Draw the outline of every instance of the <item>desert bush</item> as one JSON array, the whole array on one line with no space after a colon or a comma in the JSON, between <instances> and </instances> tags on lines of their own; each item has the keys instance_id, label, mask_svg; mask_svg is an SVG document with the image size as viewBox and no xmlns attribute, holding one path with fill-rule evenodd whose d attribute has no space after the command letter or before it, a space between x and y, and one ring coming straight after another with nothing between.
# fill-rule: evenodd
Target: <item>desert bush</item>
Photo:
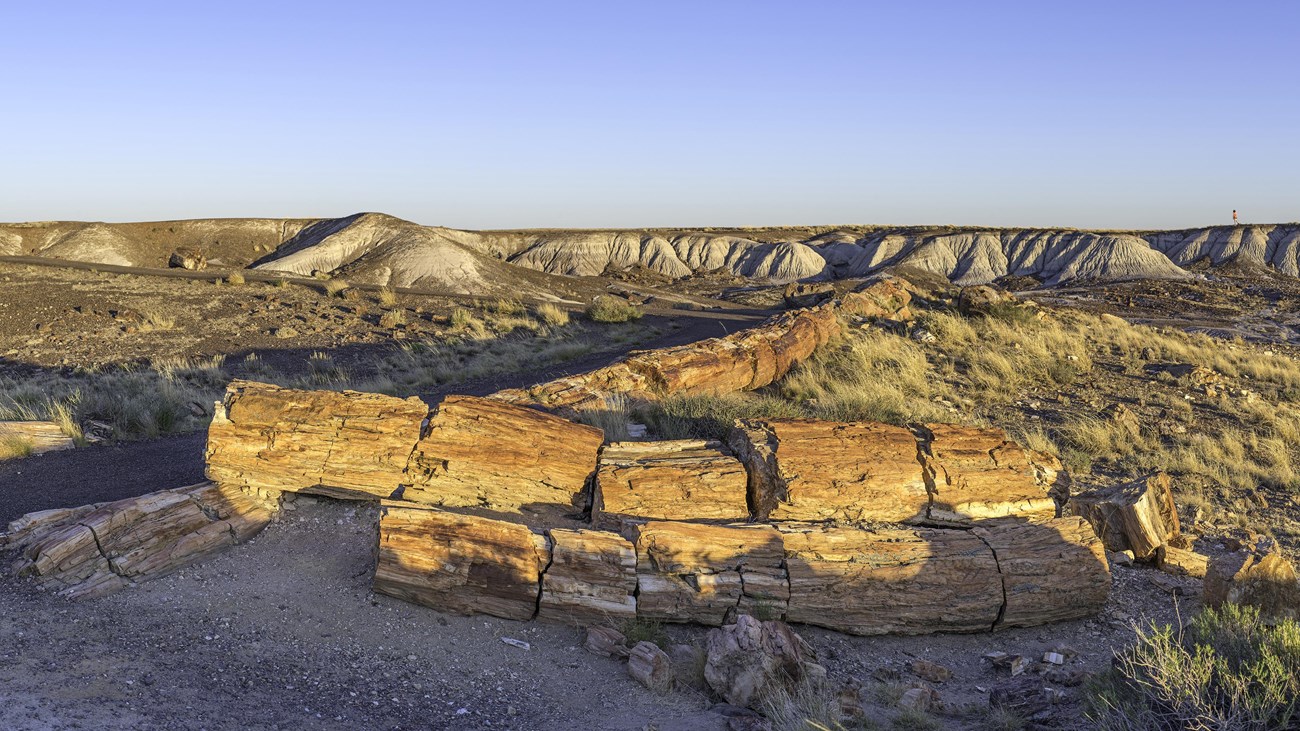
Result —
<instances>
[{"instance_id":1,"label":"desert bush","mask_svg":"<svg viewBox=\"0 0 1300 731\"><path fill-rule=\"evenodd\" d=\"M342 297L350 288L349 283L342 279L327 279L323 285L323 291L326 295L331 297L336 296Z\"/></svg>"},{"instance_id":2,"label":"desert bush","mask_svg":"<svg viewBox=\"0 0 1300 731\"><path fill-rule=\"evenodd\" d=\"M606 295L601 295L587 307L586 312L587 317L594 322L607 323L621 323L633 321L641 318L643 314L639 308L620 298Z\"/></svg>"},{"instance_id":3,"label":"desert bush","mask_svg":"<svg viewBox=\"0 0 1300 731\"><path fill-rule=\"evenodd\" d=\"M17 434L0 434L0 461L10 459L21 458L26 457L31 455L33 451L33 445L30 439Z\"/></svg>"},{"instance_id":4,"label":"desert bush","mask_svg":"<svg viewBox=\"0 0 1300 731\"><path fill-rule=\"evenodd\" d=\"M536 315L547 325L553 327L562 327L568 325L570 321L569 313L552 303L545 303L536 307Z\"/></svg>"},{"instance_id":5,"label":"desert bush","mask_svg":"<svg viewBox=\"0 0 1300 731\"><path fill-rule=\"evenodd\" d=\"M377 302L381 307L391 308L396 306L398 299L396 290L390 286L385 286L380 289L377 296Z\"/></svg>"},{"instance_id":6,"label":"desert bush","mask_svg":"<svg viewBox=\"0 0 1300 731\"><path fill-rule=\"evenodd\" d=\"M1267 731L1293 729L1300 720L1300 626L1294 620L1263 621L1257 608L1226 605L1218 609L1207 608L1184 630L1155 625L1137 632L1135 643L1117 653L1111 670L1088 687L1088 717L1106 731L1197 729Z\"/></svg>"}]
</instances>

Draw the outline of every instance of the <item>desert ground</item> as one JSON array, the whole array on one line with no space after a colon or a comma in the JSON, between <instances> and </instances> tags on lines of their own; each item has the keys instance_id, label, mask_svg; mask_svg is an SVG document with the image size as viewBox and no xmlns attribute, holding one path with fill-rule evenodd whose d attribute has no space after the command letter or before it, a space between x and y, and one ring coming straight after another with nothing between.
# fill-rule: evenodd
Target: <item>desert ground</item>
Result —
<instances>
[{"instance_id":1,"label":"desert ground","mask_svg":"<svg viewBox=\"0 0 1300 731\"><path fill-rule=\"evenodd\" d=\"M1101 491L1158 472L1168 473L1185 549L1211 559L1262 542L1293 563L1300 555L1300 227L1294 224L1157 232L857 227L611 231L465 232L362 213L342 219L255 219L127 224L0 224L0 421L54 421L77 446L40 454L13 438L0 445L0 526L35 512L121 500L205 481L207 432L230 381L243 379L303 390L362 391L436 402L450 395L486 396L607 368L632 354L709 342L853 292L885 275L906 282L912 301L904 318L839 316L840 332L778 378L758 388L610 401L607 411L574 418L605 428L606 442L633 439L725 439L735 419L800 419L993 429L1060 464L1074 494ZM740 709L723 701L694 662L676 660L674 690L657 693L629 675L626 661L589 652L585 627L443 611L375 592L373 582L383 506L285 491L282 508L258 534L229 548L102 597L70 599L55 584L8 571L13 554L0 560L0 728L267 729L726 729L730 728L1081 729L1105 727L1090 713L1089 688L1150 623L1180 627L1202 609L1203 580L1109 553L1110 595L1090 616L993 632L860 636L795 624L826 676L815 690ZM710 628L691 623L613 622L623 634L689 655L707 647ZM1050 685L1056 695L1046 711L990 703L991 694L1029 677ZM990 653L1030 657L1033 669L1014 678ZM201 267L167 266L174 253L201 254ZM946 667L951 677L925 678L918 659ZM903 698L917 687L934 693L922 708Z\"/></svg>"}]
</instances>

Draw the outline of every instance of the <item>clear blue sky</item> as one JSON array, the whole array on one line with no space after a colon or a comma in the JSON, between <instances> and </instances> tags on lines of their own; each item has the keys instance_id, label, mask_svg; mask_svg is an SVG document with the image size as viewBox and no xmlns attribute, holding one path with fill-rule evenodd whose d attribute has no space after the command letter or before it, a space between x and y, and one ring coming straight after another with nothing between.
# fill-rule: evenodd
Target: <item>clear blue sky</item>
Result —
<instances>
[{"instance_id":1,"label":"clear blue sky","mask_svg":"<svg viewBox=\"0 0 1300 731\"><path fill-rule=\"evenodd\" d=\"M4 3L0 8L0 220L141 220L221 216L332 216L374 209L425 223L464 227L719 225L806 223L934 223L1155 228L1227 223L1233 207L1253 223L1300 220L1300 2L1274 2L597 2L154 3L125 2Z\"/></svg>"}]
</instances>

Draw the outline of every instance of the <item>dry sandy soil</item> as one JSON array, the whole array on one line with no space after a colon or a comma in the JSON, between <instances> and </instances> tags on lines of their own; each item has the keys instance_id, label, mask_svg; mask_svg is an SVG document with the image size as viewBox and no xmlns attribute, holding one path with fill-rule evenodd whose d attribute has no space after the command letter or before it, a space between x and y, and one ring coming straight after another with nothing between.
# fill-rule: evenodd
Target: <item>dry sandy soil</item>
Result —
<instances>
[{"instance_id":1,"label":"dry sandy soil","mask_svg":"<svg viewBox=\"0 0 1300 731\"><path fill-rule=\"evenodd\" d=\"M726 720L703 694L690 688L659 697L628 677L620 662L586 653L581 630L558 625L447 615L370 592L377 510L357 504L299 498L297 506L251 542L165 578L108 598L72 603L42 593L20 580L0 578L0 728L19 730L79 728L184 729L426 729L461 728L669 730L724 729ZM1190 617L1195 600L1173 597L1151 584L1152 570L1119 568L1109 609L1096 619L991 634L865 639L812 628L800 628L836 683L860 682L869 697L888 702L891 685L917 681L907 668L915 657L939 662L955 671L955 678L935 687L955 713L934 717L946 729L987 729L987 691L1009 678L980 658L993 649L1036 658L1060 644L1081 653L1066 668L1096 671L1108 663L1110 650L1131 638L1131 622L1176 621L1178 610ZM1056 712L1060 728L1080 728L1079 705L1073 699ZM674 640L702 645L707 628L668 627ZM887 727L898 710L876 703L870 709ZM502 637L528 642L528 651L503 643Z\"/></svg>"}]
</instances>

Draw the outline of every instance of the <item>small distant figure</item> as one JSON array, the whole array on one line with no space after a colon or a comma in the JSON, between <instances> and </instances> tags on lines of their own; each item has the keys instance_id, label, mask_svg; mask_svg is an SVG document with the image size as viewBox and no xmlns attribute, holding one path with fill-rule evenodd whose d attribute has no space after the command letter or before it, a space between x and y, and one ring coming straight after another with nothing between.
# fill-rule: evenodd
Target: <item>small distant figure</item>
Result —
<instances>
[{"instance_id":1,"label":"small distant figure","mask_svg":"<svg viewBox=\"0 0 1300 731\"><path fill-rule=\"evenodd\" d=\"M1238 224L1238 213L1235 208L1232 212L1232 218L1234 226Z\"/></svg>"}]
</instances>

